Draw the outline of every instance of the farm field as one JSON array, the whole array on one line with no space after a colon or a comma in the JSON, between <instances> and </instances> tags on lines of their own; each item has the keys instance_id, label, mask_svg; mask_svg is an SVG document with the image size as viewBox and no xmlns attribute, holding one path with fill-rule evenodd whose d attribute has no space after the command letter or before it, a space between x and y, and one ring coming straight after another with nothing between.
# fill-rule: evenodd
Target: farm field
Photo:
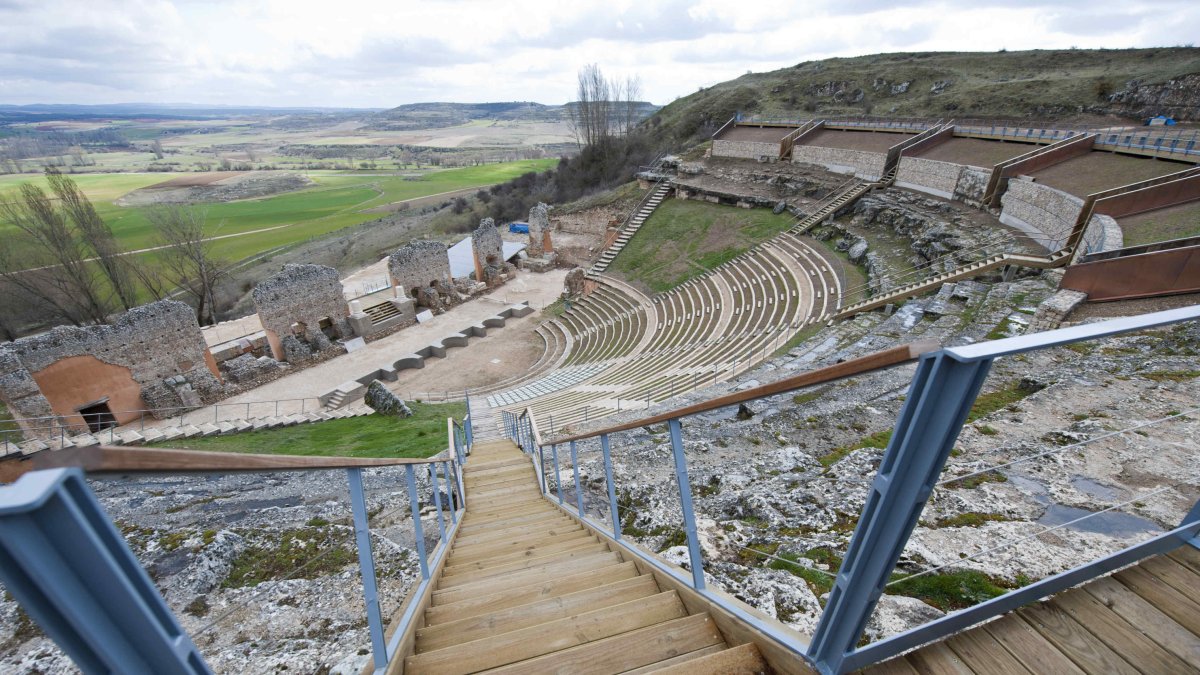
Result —
<instances>
[{"instance_id":1,"label":"farm field","mask_svg":"<svg viewBox=\"0 0 1200 675\"><path fill-rule=\"evenodd\" d=\"M380 217L370 209L400 201L502 182L530 171L540 171L554 166L556 159L530 160L427 172L413 175L375 174L328 171L307 172L314 184L308 188L263 198L200 205L207 214L206 231L212 236L225 236L275 228L268 231L223 239L214 246L218 254L228 259L240 260L265 250L297 242ZM89 197L124 247L134 250L156 246L158 242L143 208L124 207L114 203L118 198L132 191L194 174L153 173L149 174L83 174L72 177ZM43 177L21 176L0 176L0 199L6 199L19 184L27 182L44 184ZM11 226L0 222L0 237L11 231Z\"/></svg>"}]
</instances>

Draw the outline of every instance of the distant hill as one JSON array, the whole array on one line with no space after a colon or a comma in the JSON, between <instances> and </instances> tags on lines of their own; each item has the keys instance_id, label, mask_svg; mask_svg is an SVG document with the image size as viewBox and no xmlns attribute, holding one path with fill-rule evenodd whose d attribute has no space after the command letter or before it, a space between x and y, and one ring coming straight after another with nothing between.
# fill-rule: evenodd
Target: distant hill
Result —
<instances>
[{"instance_id":1,"label":"distant hill","mask_svg":"<svg viewBox=\"0 0 1200 675\"><path fill-rule=\"evenodd\" d=\"M233 117L295 115L348 115L357 116L370 114L379 109L363 109L308 107L272 107L196 104L121 103L84 105L70 104L42 104L14 105L0 104L0 123L24 123L48 120L63 121L88 121L118 119L225 119Z\"/></svg>"},{"instance_id":2,"label":"distant hill","mask_svg":"<svg viewBox=\"0 0 1200 675\"><path fill-rule=\"evenodd\" d=\"M1185 120L1200 121L1200 47L1149 49L894 53L806 62L776 71L750 74L706 88L663 107L649 122L664 142L673 144L705 138L738 112L800 119L818 116L865 115L949 118L1000 118L1007 117L1053 119L1108 115L1137 118L1163 113Z\"/></svg>"},{"instance_id":3,"label":"distant hill","mask_svg":"<svg viewBox=\"0 0 1200 675\"><path fill-rule=\"evenodd\" d=\"M476 120L566 122L569 105L548 105L532 102L463 103L434 102L402 105L392 109L377 113L368 119L369 128L384 130L400 130L456 126ZM638 102L640 117L647 117L658 110L658 106L645 102Z\"/></svg>"}]
</instances>

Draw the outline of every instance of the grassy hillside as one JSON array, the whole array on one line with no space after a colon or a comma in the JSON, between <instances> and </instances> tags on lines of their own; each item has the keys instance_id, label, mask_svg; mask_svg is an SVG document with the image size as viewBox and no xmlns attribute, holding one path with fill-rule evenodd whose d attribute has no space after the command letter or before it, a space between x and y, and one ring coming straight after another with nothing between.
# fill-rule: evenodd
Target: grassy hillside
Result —
<instances>
[{"instance_id":1,"label":"grassy hillside","mask_svg":"<svg viewBox=\"0 0 1200 675\"><path fill-rule=\"evenodd\" d=\"M1056 51L897 53L813 61L766 73L752 73L702 90L667 105L649 120L666 141L683 142L705 138L738 112L803 119L819 115L864 115L939 117L1019 117L1060 118L1085 114L1139 116L1160 109L1188 119L1196 118L1200 95L1200 48L1177 48L1114 50L1060 50ZM1186 80L1172 89L1157 86L1178 78Z\"/></svg>"}]
</instances>

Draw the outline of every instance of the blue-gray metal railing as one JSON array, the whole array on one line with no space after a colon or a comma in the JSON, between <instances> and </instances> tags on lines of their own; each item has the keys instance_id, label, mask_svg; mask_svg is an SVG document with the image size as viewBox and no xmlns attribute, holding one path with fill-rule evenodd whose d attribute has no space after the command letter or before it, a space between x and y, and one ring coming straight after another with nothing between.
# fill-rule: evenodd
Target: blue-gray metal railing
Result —
<instances>
[{"instance_id":1,"label":"blue-gray metal railing","mask_svg":"<svg viewBox=\"0 0 1200 675\"><path fill-rule=\"evenodd\" d=\"M144 571L91 492L77 467L26 472L14 485L0 486L0 579L29 614L85 672L158 673L210 673L187 633L183 632ZM312 467L305 458L273 457L268 463L282 462L288 466L252 467L241 461L255 457L243 455L214 467L208 453L157 450L152 462L115 467L101 460L86 464L101 471L175 473L181 472L266 471L328 469L331 464L345 463L374 673L382 673L397 655L400 640L414 619L416 602L409 603L389 642L385 639L363 478L364 467L402 465L421 575L413 596L424 594L432 583L431 572L447 554L465 507L462 468L470 453L469 419L461 424L450 418L447 455L425 460L336 460ZM438 527L438 545L432 555L426 550L415 466L428 468ZM447 529L443 513L441 482L446 486L450 524ZM123 449L93 448L75 452L129 452ZM69 452L55 453L46 462Z\"/></svg>"},{"instance_id":2,"label":"blue-gray metal railing","mask_svg":"<svg viewBox=\"0 0 1200 675\"><path fill-rule=\"evenodd\" d=\"M865 667L971 626L1040 597L1068 588L1151 555L1184 545L1200 546L1200 500L1194 505L1178 527L1152 539L876 643L859 649L858 642L932 491L995 358L1200 319L1199 305L1184 308L921 353L917 368L845 556L811 642L806 643L781 625L763 621L705 588L702 555L695 538L695 518L683 449L681 417L721 407L722 399L585 434L541 441L531 430L536 426L529 408L519 415L504 412L505 430L538 463L543 495L551 496L540 458L546 445L550 445L558 504L564 503L557 445L570 442L578 517L600 531L611 528L612 538L619 541L621 516L614 484L609 436L613 433L667 421L688 544L690 579L656 557L632 547L644 561L684 582L803 658L821 673L834 674ZM576 441L599 437L607 485L610 526L593 520L583 508ZM750 398L777 394L815 384L808 382L755 395Z\"/></svg>"}]
</instances>

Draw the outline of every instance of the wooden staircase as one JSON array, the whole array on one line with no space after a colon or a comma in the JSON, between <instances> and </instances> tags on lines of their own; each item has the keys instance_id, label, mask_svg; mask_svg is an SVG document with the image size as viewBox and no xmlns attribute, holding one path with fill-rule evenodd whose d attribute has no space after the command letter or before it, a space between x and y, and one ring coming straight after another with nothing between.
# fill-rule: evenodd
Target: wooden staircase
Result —
<instances>
[{"instance_id":1,"label":"wooden staircase","mask_svg":"<svg viewBox=\"0 0 1200 675\"><path fill-rule=\"evenodd\" d=\"M691 613L675 590L664 589L656 578L542 496L530 460L509 440L477 442L463 473L468 505L420 626L416 631L412 654L404 660L404 673L584 673L761 673L768 669L755 644L729 645L708 612Z\"/></svg>"},{"instance_id":2,"label":"wooden staircase","mask_svg":"<svg viewBox=\"0 0 1200 675\"><path fill-rule=\"evenodd\" d=\"M799 220L789 231L792 235L800 235L806 233L845 206L855 201L873 189L886 183L882 181L877 183L871 182L856 182L849 187L808 215Z\"/></svg>"},{"instance_id":3,"label":"wooden staircase","mask_svg":"<svg viewBox=\"0 0 1200 675\"><path fill-rule=\"evenodd\" d=\"M379 325L390 319L400 315L400 311L391 301L386 301L366 308L362 310L371 320L373 325Z\"/></svg>"},{"instance_id":4,"label":"wooden staircase","mask_svg":"<svg viewBox=\"0 0 1200 675\"><path fill-rule=\"evenodd\" d=\"M663 181L653 190L615 240L602 254L589 270L589 274L595 275L603 273L619 253L668 194L672 185L667 181Z\"/></svg>"}]
</instances>

